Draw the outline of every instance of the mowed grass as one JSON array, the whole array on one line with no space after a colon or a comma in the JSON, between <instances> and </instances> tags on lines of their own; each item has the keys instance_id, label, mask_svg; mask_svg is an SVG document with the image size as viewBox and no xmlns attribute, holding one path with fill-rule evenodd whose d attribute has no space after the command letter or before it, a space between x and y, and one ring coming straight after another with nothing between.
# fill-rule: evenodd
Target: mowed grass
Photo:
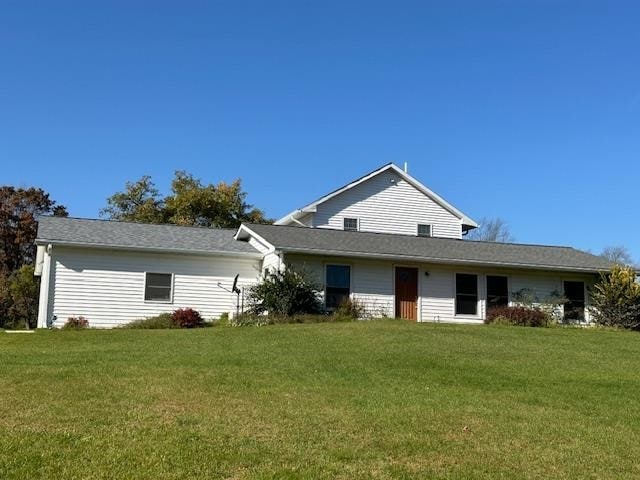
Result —
<instances>
[{"instance_id":1,"label":"mowed grass","mask_svg":"<svg viewBox=\"0 0 640 480\"><path fill-rule=\"evenodd\" d=\"M640 333L591 330L409 324L395 320L341 324L283 325L255 328L213 328L190 331L164 330L57 331L22 335L0 334L0 479L339 478L640 478Z\"/></svg>"}]
</instances>

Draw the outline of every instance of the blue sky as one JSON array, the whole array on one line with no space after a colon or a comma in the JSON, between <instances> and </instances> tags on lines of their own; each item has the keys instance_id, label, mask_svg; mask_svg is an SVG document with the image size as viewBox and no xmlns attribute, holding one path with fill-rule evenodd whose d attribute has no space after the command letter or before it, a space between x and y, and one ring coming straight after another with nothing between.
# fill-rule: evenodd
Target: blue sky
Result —
<instances>
[{"instance_id":1,"label":"blue sky","mask_svg":"<svg viewBox=\"0 0 640 480\"><path fill-rule=\"evenodd\" d=\"M175 169L184 169L210 182L241 177L251 202L275 218L389 161L409 163L409 172L469 215L506 218L518 242L572 245L597 252L607 245L625 244L640 259L639 185L640 177L640 2L488 1L397 2L260 1L198 2L38 2L5 0L0 7L0 183L44 187L75 216L96 217L107 196L144 174L152 175L161 190L166 190Z\"/></svg>"}]
</instances>

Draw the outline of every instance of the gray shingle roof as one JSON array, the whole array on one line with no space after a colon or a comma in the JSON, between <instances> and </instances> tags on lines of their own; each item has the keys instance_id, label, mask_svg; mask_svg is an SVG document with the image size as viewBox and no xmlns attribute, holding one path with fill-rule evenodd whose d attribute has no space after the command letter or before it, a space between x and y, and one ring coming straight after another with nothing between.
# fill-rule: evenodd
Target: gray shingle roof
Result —
<instances>
[{"instance_id":1,"label":"gray shingle roof","mask_svg":"<svg viewBox=\"0 0 640 480\"><path fill-rule=\"evenodd\" d=\"M609 269L612 265L607 259L568 247L500 243L438 238L429 238L401 235L363 232L351 232L339 230L285 226L250 224L248 228L280 250L284 251L349 256L364 256L413 259L427 262L495 265L522 268L532 268L595 272Z\"/></svg>"},{"instance_id":2,"label":"gray shingle roof","mask_svg":"<svg viewBox=\"0 0 640 480\"><path fill-rule=\"evenodd\" d=\"M257 251L247 243L234 240L235 230L177 226L173 225L157 225L89 219L50 217L38 217L38 230L36 243L66 244L118 248L145 249L161 251L189 252L210 254L217 253L231 254L236 253L257 253Z\"/></svg>"}]
</instances>

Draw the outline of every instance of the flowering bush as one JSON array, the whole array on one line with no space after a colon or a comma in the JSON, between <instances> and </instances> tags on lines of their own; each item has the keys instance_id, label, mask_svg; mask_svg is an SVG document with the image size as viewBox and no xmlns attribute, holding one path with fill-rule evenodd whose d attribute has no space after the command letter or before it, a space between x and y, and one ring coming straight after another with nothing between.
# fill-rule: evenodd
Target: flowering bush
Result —
<instances>
[{"instance_id":1,"label":"flowering bush","mask_svg":"<svg viewBox=\"0 0 640 480\"><path fill-rule=\"evenodd\" d=\"M172 316L172 320L175 326L182 328L195 328L204 326L204 321L201 315L196 310L189 308L179 309L173 312Z\"/></svg>"}]
</instances>

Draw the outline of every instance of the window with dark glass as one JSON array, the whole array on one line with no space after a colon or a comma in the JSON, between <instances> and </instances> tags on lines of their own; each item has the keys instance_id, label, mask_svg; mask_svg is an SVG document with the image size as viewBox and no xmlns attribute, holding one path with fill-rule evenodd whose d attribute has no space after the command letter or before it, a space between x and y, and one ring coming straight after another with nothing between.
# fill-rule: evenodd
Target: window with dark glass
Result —
<instances>
[{"instance_id":1,"label":"window with dark glass","mask_svg":"<svg viewBox=\"0 0 640 480\"><path fill-rule=\"evenodd\" d=\"M418 224L418 228L417 235L423 237L431 237L432 235L432 226L429 224Z\"/></svg>"},{"instance_id":2,"label":"window with dark glass","mask_svg":"<svg viewBox=\"0 0 640 480\"><path fill-rule=\"evenodd\" d=\"M172 274L158 273L146 273L145 278L145 301L160 301L167 302L171 301L172 287Z\"/></svg>"},{"instance_id":3,"label":"window with dark glass","mask_svg":"<svg viewBox=\"0 0 640 480\"><path fill-rule=\"evenodd\" d=\"M357 231L358 229L358 219L356 218L344 218L343 221L343 226L344 230L349 231Z\"/></svg>"},{"instance_id":4,"label":"window with dark glass","mask_svg":"<svg viewBox=\"0 0 640 480\"><path fill-rule=\"evenodd\" d=\"M477 275L469 274L456 274L456 298L455 313L458 315L476 315L477 313L478 294Z\"/></svg>"},{"instance_id":5,"label":"window with dark glass","mask_svg":"<svg viewBox=\"0 0 640 480\"><path fill-rule=\"evenodd\" d=\"M504 276L488 276L486 277L487 289L487 309L498 307L507 306L509 301L508 286L508 279Z\"/></svg>"},{"instance_id":6,"label":"window with dark glass","mask_svg":"<svg viewBox=\"0 0 640 480\"><path fill-rule=\"evenodd\" d=\"M568 301L564 305L564 320L570 322L581 321L585 321L585 289L584 282L574 281L564 281L564 295Z\"/></svg>"},{"instance_id":7,"label":"window with dark glass","mask_svg":"<svg viewBox=\"0 0 640 480\"><path fill-rule=\"evenodd\" d=\"M340 265L326 265L326 279L325 286L326 290L325 295L326 295L325 300L326 308L330 310L336 308L345 300L349 298L350 292L350 266Z\"/></svg>"}]
</instances>

